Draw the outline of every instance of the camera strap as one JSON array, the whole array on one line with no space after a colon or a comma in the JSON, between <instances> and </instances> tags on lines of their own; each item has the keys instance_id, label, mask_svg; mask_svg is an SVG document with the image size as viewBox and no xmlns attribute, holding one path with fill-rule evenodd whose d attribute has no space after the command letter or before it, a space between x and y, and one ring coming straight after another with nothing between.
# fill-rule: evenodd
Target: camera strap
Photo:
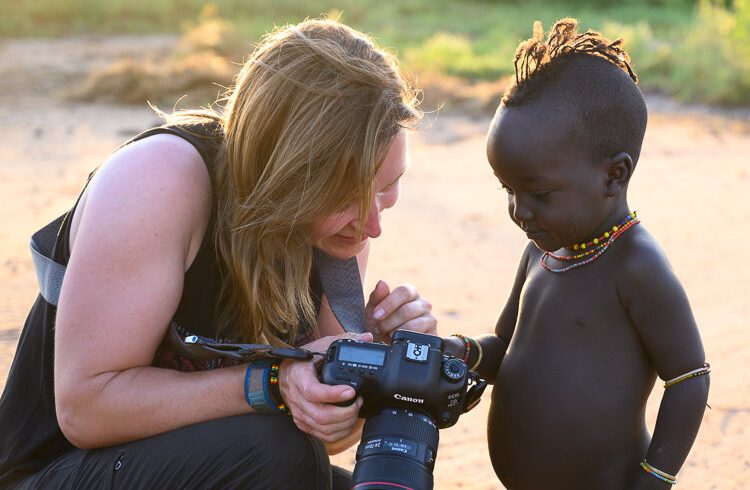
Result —
<instances>
[{"instance_id":1,"label":"camera strap","mask_svg":"<svg viewBox=\"0 0 750 490\"><path fill-rule=\"evenodd\" d=\"M345 259L338 259L327 254L314 247L314 264L324 293L334 315L346 332L364 333L365 318L364 314L365 306L361 278L356 257Z\"/></svg>"}]
</instances>

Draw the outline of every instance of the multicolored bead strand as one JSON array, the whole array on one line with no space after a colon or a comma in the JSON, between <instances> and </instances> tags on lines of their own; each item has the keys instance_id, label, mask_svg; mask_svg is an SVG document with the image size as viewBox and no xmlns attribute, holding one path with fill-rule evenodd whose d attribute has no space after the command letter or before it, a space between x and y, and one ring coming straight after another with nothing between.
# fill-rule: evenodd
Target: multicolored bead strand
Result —
<instances>
[{"instance_id":1,"label":"multicolored bead strand","mask_svg":"<svg viewBox=\"0 0 750 490\"><path fill-rule=\"evenodd\" d=\"M646 472L654 477L671 485L675 485L677 481L675 476L659 470L651 465L645 460L640 462L641 468Z\"/></svg>"},{"instance_id":2,"label":"multicolored bead strand","mask_svg":"<svg viewBox=\"0 0 750 490\"><path fill-rule=\"evenodd\" d=\"M465 346L465 352L463 357L463 361L468 364L468 360L470 355L471 349L471 343L469 338L461 334L453 334L453 336L455 336L459 338L464 342Z\"/></svg>"},{"instance_id":3,"label":"multicolored bead strand","mask_svg":"<svg viewBox=\"0 0 750 490\"><path fill-rule=\"evenodd\" d=\"M280 391L278 375L279 373L280 362L276 361L270 366L269 375L269 382L271 389L271 397L276 405L276 409L281 413L288 415L292 415L289 409L285 404Z\"/></svg>"},{"instance_id":4,"label":"multicolored bead strand","mask_svg":"<svg viewBox=\"0 0 750 490\"><path fill-rule=\"evenodd\" d=\"M623 221L625 225L617 225L613 227L613 232L608 234L608 238L602 243L597 242L597 246L594 250L593 255L587 259L561 268L553 268L546 263L547 257L551 257L560 261L570 261L578 259L588 255L566 256L557 255L550 252L545 252L542 256L540 260L541 265L548 271L556 273L560 273L589 264L599 258L620 235L641 221L630 216L635 216L635 212L629 214L627 219Z\"/></svg>"},{"instance_id":5,"label":"multicolored bead strand","mask_svg":"<svg viewBox=\"0 0 750 490\"><path fill-rule=\"evenodd\" d=\"M619 224L613 226L609 231L605 232L600 236L594 239L589 242L585 242L580 244L576 244L565 247L572 250L586 249L598 245L602 242L608 240L612 234L616 232L627 223L637 217L637 211L630 212Z\"/></svg>"}]
</instances>

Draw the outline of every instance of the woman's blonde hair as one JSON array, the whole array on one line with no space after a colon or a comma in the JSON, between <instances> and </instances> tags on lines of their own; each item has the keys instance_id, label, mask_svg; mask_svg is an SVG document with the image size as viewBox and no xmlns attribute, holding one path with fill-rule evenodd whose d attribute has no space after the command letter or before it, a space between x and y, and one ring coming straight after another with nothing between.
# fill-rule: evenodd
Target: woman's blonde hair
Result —
<instances>
[{"instance_id":1,"label":"woman's blonde hair","mask_svg":"<svg viewBox=\"0 0 750 490\"><path fill-rule=\"evenodd\" d=\"M229 93L221 119L225 138L213 171L218 204L216 220L216 248L222 270L218 319L221 334L250 341L282 345L293 343L303 324L315 328L317 315L309 286L312 263L311 224L353 204L358 205L360 223L364 223L371 203L373 178L399 129L412 126L420 117L414 90L403 80L394 57L376 47L371 38L333 20L311 20L280 28L266 35L245 63Z\"/></svg>"}]
</instances>

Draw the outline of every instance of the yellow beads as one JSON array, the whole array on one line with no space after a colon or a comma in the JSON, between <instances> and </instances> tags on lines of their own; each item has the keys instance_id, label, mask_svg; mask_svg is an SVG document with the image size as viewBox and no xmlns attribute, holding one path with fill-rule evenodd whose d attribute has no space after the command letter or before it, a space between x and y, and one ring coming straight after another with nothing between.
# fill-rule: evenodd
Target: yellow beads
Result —
<instances>
[{"instance_id":1,"label":"yellow beads","mask_svg":"<svg viewBox=\"0 0 750 490\"><path fill-rule=\"evenodd\" d=\"M617 232L625 225L636 218L638 212L634 211L626 216L621 222L611 228L611 230L605 232L600 236L587 243L578 243L571 246L567 246L566 248L576 251L580 249L584 250L593 246L600 246L600 242L603 240L609 240L612 236L612 234Z\"/></svg>"}]
</instances>

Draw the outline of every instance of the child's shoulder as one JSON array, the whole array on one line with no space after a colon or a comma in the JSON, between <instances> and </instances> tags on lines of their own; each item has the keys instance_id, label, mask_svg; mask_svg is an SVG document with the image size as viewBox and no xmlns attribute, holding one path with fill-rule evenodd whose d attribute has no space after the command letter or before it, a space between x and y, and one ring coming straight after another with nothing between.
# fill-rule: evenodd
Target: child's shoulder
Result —
<instances>
[{"instance_id":1,"label":"child's shoulder","mask_svg":"<svg viewBox=\"0 0 750 490\"><path fill-rule=\"evenodd\" d=\"M619 240L617 251L616 272L617 282L622 292L633 294L649 294L656 291L681 287L679 282L675 275L664 251L653 236L641 222Z\"/></svg>"}]
</instances>

